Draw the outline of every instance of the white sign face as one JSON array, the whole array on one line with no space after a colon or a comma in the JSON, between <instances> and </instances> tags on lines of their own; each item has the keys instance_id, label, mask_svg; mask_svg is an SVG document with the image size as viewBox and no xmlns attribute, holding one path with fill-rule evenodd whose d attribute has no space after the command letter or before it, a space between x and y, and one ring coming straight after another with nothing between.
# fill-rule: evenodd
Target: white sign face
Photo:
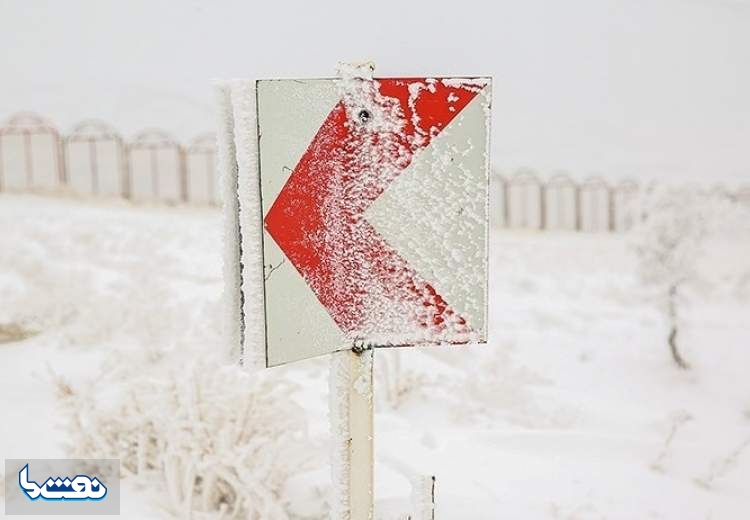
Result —
<instances>
[{"instance_id":1,"label":"white sign face","mask_svg":"<svg viewBox=\"0 0 750 520\"><path fill-rule=\"evenodd\" d=\"M262 202L266 353L266 365L271 366L354 347L375 347L486 342L487 321L488 146L491 97L489 78L454 78L358 79L333 80L265 80L257 82L257 117L260 184Z\"/></svg>"}]
</instances>

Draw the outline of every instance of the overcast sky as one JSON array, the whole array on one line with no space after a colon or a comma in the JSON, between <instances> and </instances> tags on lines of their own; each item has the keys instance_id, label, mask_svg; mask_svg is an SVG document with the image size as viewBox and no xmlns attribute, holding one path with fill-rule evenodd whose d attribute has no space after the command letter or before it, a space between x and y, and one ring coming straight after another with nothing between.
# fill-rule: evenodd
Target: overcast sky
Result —
<instances>
[{"instance_id":1,"label":"overcast sky","mask_svg":"<svg viewBox=\"0 0 750 520\"><path fill-rule=\"evenodd\" d=\"M107 120L128 136L145 127L161 127L183 141L213 128L211 79L241 77L316 77L333 75L337 60L374 59L380 76L490 75L494 76L493 165L506 171L525 165L546 174L562 168L581 176L597 172L617 177L698 178L733 182L750 181L750 0L609 0L437 1L379 0L375 2L265 1L66 0L62 1L0 0L0 120L21 109L42 113L65 131L83 118Z\"/></svg>"}]
</instances>

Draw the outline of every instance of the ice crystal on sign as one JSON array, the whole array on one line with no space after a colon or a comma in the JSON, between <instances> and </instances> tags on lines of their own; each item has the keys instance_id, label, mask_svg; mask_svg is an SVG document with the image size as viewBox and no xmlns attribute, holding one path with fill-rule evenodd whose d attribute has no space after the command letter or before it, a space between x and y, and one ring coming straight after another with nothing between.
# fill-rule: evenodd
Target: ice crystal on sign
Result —
<instances>
[{"instance_id":1,"label":"ice crystal on sign","mask_svg":"<svg viewBox=\"0 0 750 520\"><path fill-rule=\"evenodd\" d=\"M390 337L389 344L435 341L467 342L474 329L459 312L385 240L365 217L365 212L454 118L443 101L451 94L462 109L474 98L478 90L430 82L415 80L363 80L356 77L338 80L341 101L328 116L266 216L266 228L303 276L341 329L353 340L373 336Z\"/></svg>"}]
</instances>

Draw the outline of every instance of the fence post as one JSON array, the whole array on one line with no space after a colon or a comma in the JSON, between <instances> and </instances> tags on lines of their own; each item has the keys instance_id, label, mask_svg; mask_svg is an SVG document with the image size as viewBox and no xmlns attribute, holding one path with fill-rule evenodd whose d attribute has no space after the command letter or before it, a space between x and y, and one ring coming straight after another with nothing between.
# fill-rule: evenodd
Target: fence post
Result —
<instances>
[{"instance_id":1,"label":"fence post","mask_svg":"<svg viewBox=\"0 0 750 520\"><path fill-rule=\"evenodd\" d=\"M632 199L633 195L638 191L638 185L632 180L624 180L614 187L614 193L620 196L615 196L615 200L613 205L615 209L615 221L614 230L618 229L617 221L620 220L621 229L625 231L629 230L633 224L633 213L632 208L628 208L628 199Z\"/></svg>"},{"instance_id":2,"label":"fence post","mask_svg":"<svg viewBox=\"0 0 750 520\"><path fill-rule=\"evenodd\" d=\"M208 176L208 197L209 205L216 205L216 182L214 169L214 160L212 160L212 155L208 153L205 154L206 165L206 169Z\"/></svg>"},{"instance_id":3,"label":"fence post","mask_svg":"<svg viewBox=\"0 0 750 520\"><path fill-rule=\"evenodd\" d=\"M148 149L149 151L150 165L149 169L152 183L152 191L154 200L158 200L159 196L159 174L158 159L156 149L153 145L149 145Z\"/></svg>"},{"instance_id":4,"label":"fence post","mask_svg":"<svg viewBox=\"0 0 750 520\"><path fill-rule=\"evenodd\" d=\"M188 202L187 170L186 151L180 146L178 150L178 171L180 186L180 200L184 203Z\"/></svg>"},{"instance_id":5,"label":"fence post","mask_svg":"<svg viewBox=\"0 0 750 520\"><path fill-rule=\"evenodd\" d=\"M89 157L89 161L91 170L91 176L92 192L96 195L99 191L99 180L98 163L96 151L96 145L94 139L90 137L88 140Z\"/></svg>"},{"instance_id":6,"label":"fence post","mask_svg":"<svg viewBox=\"0 0 750 520\"><path fill-rule=\"evenodd\" d=\"M539 229L544 231L547 227L547 222L546 199L546 185L540 181L539 184L539 198L540 196L539 205Z\"/></svg>"},{"instance_id":7,"label":"fence post","mask_svg":"<svg viewBox=\"0 0 750 520\"><path fill-rule=\"evenodd\" d=\"M59 187L64 187L67 183L67 173L66 166L63 155L63 143L62 136L56 132L53 134L55 140L54 151L56 167L58 174Z\"/></svg>"},{"instance_id":8,"label":"fence post","mask_svg":"<svg viewBox=\"0 0 750 520\"><path fill-rule=\"evenodd\" d=\"M509 196L508 192L509 188L508 180L501 176L501 182L503 193L503 224L505 228L510 228L510 221L509 200Z\"/></svg>"},{"instance_id":9,"label":"fence post","mask_svg":"<svg viewBox=\"0 0 750 520\"><path fill-rule=\"evenodd\" d=\"M33 165L31 151L31 135L29 130L24 130L22 131L24 146L24 152L25 168L27 187L29 188L33 188Z\"/></svg>"},{"instance_id":10,"label":"fence post","mask_svg":"<svg viewBox=\"0 0 750 520\"><path fill-rule=\"evenodd\" d=\"M131 175L129 153L129 147L123 140L120 149L119 165L121 174L120 182L121 184L120 188L123 198L130 200L132 197L132 192L131 184L132 180Z\"/></svg>"},{"instance_id":11,"label":"fence post","mask_svg":"<svg viewBox=\"0 0 750 520\"><path fill-rule=\"evenodd\" d=\"M200 181L205 180L204 190L205 189L206 202L210 205L216 205L216 182L215 178L216 174L215 164L216 150L216 136L212 134L204 134L197 137L188 145L184 149L185 184L186 200L194 202L200 199L199 192L193 193L191 188L198 188L202 184ZM202 168L204 169L205 179L200 175L202 170L197 161L202 161Z\"/></svg>"}]
</instances>

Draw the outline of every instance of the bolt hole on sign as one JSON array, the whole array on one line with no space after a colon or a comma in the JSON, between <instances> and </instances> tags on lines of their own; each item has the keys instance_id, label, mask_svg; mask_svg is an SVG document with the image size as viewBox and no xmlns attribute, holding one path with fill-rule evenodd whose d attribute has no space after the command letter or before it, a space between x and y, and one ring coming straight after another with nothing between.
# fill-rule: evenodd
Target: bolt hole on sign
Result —
<instances>
[{"instance_id":1,"label":"bolt hole on sign","mask_svg":"<svg viewBox=\"0 0 750 520\"><path fill-rule=\"evenodd\" d=\"M230 303L241 325L238 335L244 350L260 348L267 367L328 353L365 346L382 347L486 343L487 313L489 139L491 104L490 78L372 78L352 77L335 79L239 81L224 89L219 153L225 156L221 169L225 180L225 211L234 214L226 219L238 245L227 254L239 257L231 285L235 294Z\"/></svg>"}]
</instances>

